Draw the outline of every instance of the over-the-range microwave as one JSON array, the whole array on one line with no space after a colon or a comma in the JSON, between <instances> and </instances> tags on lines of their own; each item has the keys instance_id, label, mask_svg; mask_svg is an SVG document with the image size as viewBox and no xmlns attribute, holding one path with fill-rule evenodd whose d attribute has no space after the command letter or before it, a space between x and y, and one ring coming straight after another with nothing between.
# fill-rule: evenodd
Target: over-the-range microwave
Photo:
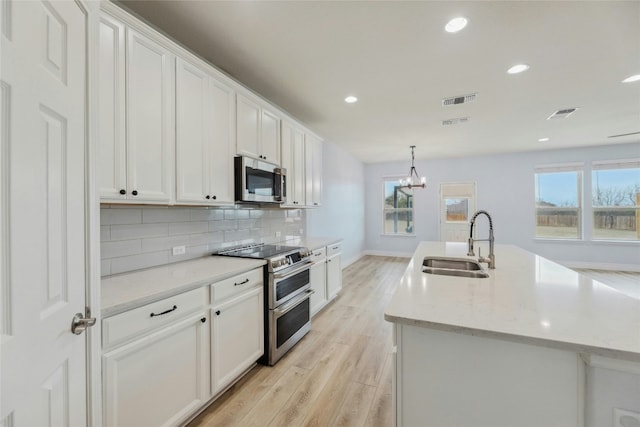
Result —
<instances>
[{"instance_id":1,"label":"over-the-range microwave","mask_svg":"<svg viewBox=\"0 0 640 427\"><path fill-rule=\"evenodd\" d=\"M273 203L282 203L286 202L286 169L280 167L271 163L243 156L234 157L235 181L235 196L236 202Z\"/></svg>"}]
</instances>

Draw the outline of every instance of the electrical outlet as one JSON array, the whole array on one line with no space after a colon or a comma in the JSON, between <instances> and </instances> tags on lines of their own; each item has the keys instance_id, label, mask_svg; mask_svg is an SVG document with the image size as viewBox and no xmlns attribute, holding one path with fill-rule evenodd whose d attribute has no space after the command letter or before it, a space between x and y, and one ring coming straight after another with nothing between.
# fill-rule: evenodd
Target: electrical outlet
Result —
<instances>
[{"instance_id":1,"label":"electrical outlet","mask_svg":"<svg viewBox=\"0 0 640 427\"><path fill-rule=\"evenodd\" d=\"M186 248L183 244L183 246L177 246L172 248L172 255L174 256L181 255L186 253Z\"/></svg>"},{"instance_id":2,"label":"electrical outlet","mask_svg":"<svg viewBox=\"0 0 640 427\"><path fill-rule=\"evenodd\" d=\"M640 427L640 412L634 412L617 408L614 408L613 427Z\"/></svg>"},{"instance_id":3,"label":"electrical outlet","mask_svg":"<svg viewBox=\"0 0 640 427\"><path fill-rule=\"evenodd\" d=\"M280 231L276 231L275 233L275 237L281 237L281 233Z\"/></svg>"}]
</instances>

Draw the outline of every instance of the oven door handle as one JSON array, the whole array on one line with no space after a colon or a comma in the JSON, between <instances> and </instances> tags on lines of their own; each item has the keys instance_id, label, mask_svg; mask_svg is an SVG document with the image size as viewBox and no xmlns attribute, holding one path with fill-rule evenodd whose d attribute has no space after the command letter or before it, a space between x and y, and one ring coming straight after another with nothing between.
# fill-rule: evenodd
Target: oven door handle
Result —
<instances>
[{"instance_id":1,"label":"oven door handle","mask_svg":"<svg viewBox=\"0 0 640 427\"><path fill-rule=\"evenodd\" d=\"M316 291L308 289L299 297L292 300L282 305L274 310L274 314L278 317L280 317L290 311L302 302L310 297Z\"/></svg>"},{"instance_id":2,"label":"oven door handle","mask_svg":"<svg viewBox=\"0 0 640 427\"><path fill-rule=\"evenodd\" d=\"M283 273L278 273L274 274L274 278L277 280L288 277L289 276L294 275L305 270L306 269L310 268L311 264L314 262L310 261L309 261L304 263L304 265L294 270L289 271L289 270Z\"/></svg>"}]
</instances>

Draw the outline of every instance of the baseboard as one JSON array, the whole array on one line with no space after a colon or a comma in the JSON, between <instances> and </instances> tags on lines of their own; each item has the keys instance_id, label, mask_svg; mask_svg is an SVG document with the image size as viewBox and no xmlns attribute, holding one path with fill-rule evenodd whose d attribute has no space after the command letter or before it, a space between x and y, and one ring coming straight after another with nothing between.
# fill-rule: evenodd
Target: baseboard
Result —
<instances>
[{"instance_id":1,"label":"baseboard","mask_svg":"<svg viewBox=\"0 0 640 427\"><path fill-rule=\"evenodd\" d=\"M367 250L363 252L365 255L382 256L394 257L407 258L411 258L414 254L410 252L405 252L383 251L371 250Z\"/></svg>"},{"instance_id":2,"label":"baseboard","mask_svg":"<svg viewBox=\"0 0 640 427\"><path fill-rule=\"evenodd\" d=\"M634 264L627 264L605 263L582 262L570 261L556 261L559 263L569 268L576 269L589 269L596 270L617 271L640 272L640 265Z\"/></svg>"}]
</instances>

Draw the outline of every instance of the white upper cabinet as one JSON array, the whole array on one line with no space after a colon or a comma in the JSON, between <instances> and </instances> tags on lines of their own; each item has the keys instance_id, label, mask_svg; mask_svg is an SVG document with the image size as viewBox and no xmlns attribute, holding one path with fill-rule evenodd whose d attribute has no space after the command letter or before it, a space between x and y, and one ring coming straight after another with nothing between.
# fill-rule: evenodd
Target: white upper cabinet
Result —
<instances>
[{"instance_id":1,"label":"white upper cabinet","mask_svg":"<svg viewBox=\"0 0 640 427\"><path fill-rule=\"evenodd\" d=\"M174 55L168 50L144 35L127 28L127 100L126 105L127 127L127 155L128 185L133 200L167 202L171 201L171 195L173 168L174 126L173 118L174 104L173 88L174 80Z\"/></svg>"},{"instance_id":2,"label":"white upper cabinet","mask_svg":"<svg viewBox=\"0 0 640 427\"><path fill-rule=\"evenodd\" d=\"M215 79L206 65L197 65L178 57L176 66L176 201L182 203L213 204L233 204L233 145L234 105L235 99L233 90Z\"/></svg>"},{"instance_id":3,"label":"white upper cabinet","mask_svg":"<svg viewBox=\"0 0 640 427\"><path fill-rule=\"evenodd\" d=\"M174 130L174 66L175 56L167 49L150 38L130 28L107 14L102 14L100 23L99 46L100 65L98 75L99 101L99 185L101 201L160 203L166 204L172 201Z\"/></svg>"},{"instance_id":4,"label":"white upper cabinet","mask_svg":"<svg viewBox=\"0 0 640 427\"><path fill-rule=\"evenodd\" d=\"M280 117L275 113L256 102L238 93L237 99L236 150L237 154L265 160L274 164L280 165Z\"/></svg>"},{"instance_id":5,"label":"white upper cabinet","mask_svg":"<svg viewBox=\"0 0 640 427\"><path fill-rule=\"evenodd\" d=\"M282 162L282 167L286 169L287 175L287 200L284 206L293 207L298 207L305 206L306 181L305 176L305 136L304 132L292 123L287 121L282 121L282 140L281 144Z\"/></svg>"},{"instance_id":6,"label":"white upper cabinet","mask_svg":"<svg viewBox=\"0 0 640 427\"><path fill-rule=\"evenodd\" d=\"M322 152L322 141L311 134L306 134L305 146L306 170L306 206L316 207L322 204L323 171L322 170L323 165Z\"/></svg>"},{"instance_id":7,"label":"white upper cabinet","mask_svg":"<svg viewBox=\"0 0 640 427\"><path fill-rule=\"evenodd\" d=\"M125 28L123 24L104 14L100 18L99 41L98 94L99 100L100 129L98 134L99 166L98 178L101 197L116 200L125 200L127 187L126 174L125 112Z\"/></svg>"}]
</instances>

